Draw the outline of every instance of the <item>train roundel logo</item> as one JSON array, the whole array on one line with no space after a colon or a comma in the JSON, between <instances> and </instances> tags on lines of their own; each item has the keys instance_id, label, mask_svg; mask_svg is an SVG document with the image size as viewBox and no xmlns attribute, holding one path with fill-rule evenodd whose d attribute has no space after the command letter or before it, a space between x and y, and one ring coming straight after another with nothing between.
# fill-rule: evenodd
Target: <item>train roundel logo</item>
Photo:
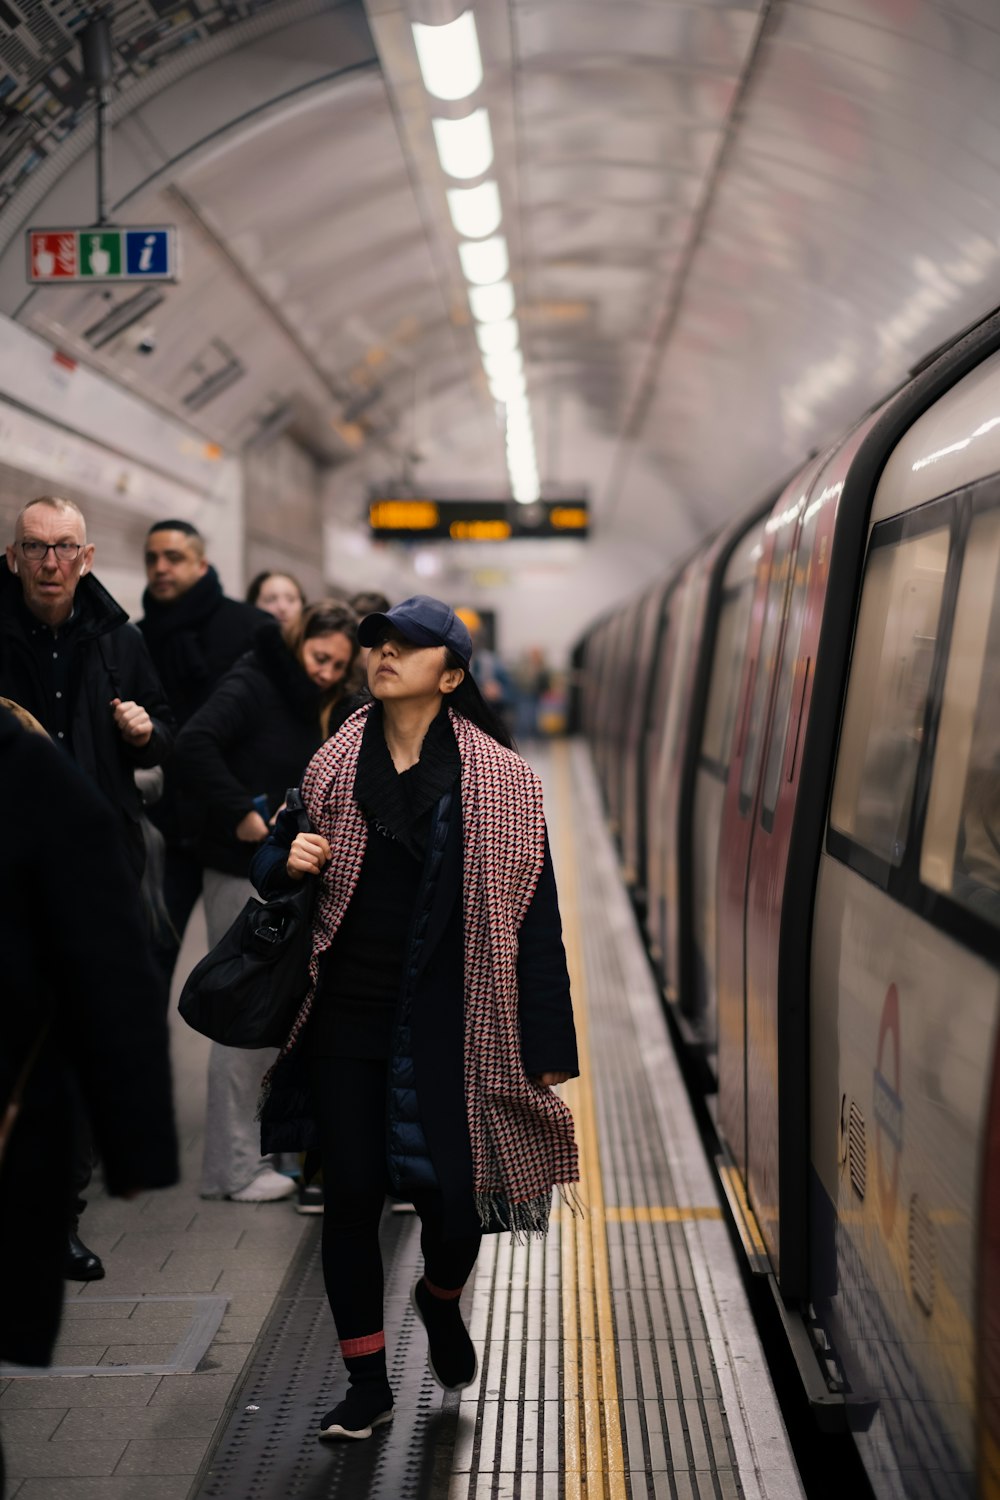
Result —
<instances>
[{"instance_id":1,"label":"train roundel logo","mask_svg":"<svg viewBox=\"0 0 1000 1500\"><path fill-rule=\"evenodd\" d=\"M893 982L886 993L879 1026L876 1066L874 1070L873 1109L875 1120L876 1175L883 1233L889 1238L894 1226L898 1195L903 1138L903 1103L901 1095L900 1016L897 986Z\"/></svg>"}]
</instances>

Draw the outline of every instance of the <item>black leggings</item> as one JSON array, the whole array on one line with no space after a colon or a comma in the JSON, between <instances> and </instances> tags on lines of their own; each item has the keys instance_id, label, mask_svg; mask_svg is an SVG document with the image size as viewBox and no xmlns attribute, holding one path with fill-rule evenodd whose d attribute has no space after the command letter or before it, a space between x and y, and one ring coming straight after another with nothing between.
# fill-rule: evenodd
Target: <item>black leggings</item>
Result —
<instances>
[{"instance_id":1,"label":"black leggings","mask_svg":"<svg viewBox=\"0 0 1000 1500\"><path fill-rule=\"evenodd\" d=\"M320 1125L324 1191L323 1270L326 1291L340 1340L350 1340L381 1332L383 1325L383 1270L378 1235L380 1217L389 1188L386 1158L386 1115L387 1063L382 1060L325 1057L311 1059L310 1076L314 1105ZM443 1205L439 1190L429 1189L412 1194L422 1224L421 1241L426 1277L434 1286L448 1290L462 1288L473 1267L482 1241L479 1234L445 1240L442 1235Z\"/></svg>"}]
</instances>

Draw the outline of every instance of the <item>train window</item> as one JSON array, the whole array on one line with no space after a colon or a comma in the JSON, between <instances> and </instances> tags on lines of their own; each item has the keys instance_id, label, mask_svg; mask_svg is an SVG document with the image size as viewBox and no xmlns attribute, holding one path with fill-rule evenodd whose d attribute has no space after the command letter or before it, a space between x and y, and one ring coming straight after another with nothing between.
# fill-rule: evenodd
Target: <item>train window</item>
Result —
<instances>
[{"instance_id":1,"label":"train window","mask_svg":"<svg viewBox=\"0 0 1000 1500\"><path fill-rule=\"evenodd\" d=\"M792 588L773 716L762 798L762 816L765 821L772 819L777 802L785 756L785 747L791 713L792 692L812 568L812 551L820 507L818 503L804 517L796 552Z\"/></svg>"},{"instance_id":2,"label":"train window","mask_svg":"<svg viewBox=\"0 0 1000 1500\"><path fill-rule=\"evenodd\" d=\"M741 815L746 816L750 809L756 785L770 684L773 678L781 626L784 616L791 571L791 551L797 528L786 522L779 531L772 560L765 606L765 615L759 651L759 663L753 687L740 784L739 808Z\"/></svg>"},{"instance_id":3,"label":"train window","mask_svg":"<svg viewBox=\"0 0 1000 1500\"><path fill-rule=\"evenodd\" d=\"M702 763L721 780L725 780L730 759L743 662L753 596L754 578L749 576L741 585L724 593L719 614L701 751Z\"/></svg>"},{"instance_id":4,"label":"train window","mask_svg":"<svg viewBox=\"0 0 1000 1500\"><path fill-rule=\"evenodd\" d=\"M924 882L1000 927L1000 510L994 509L974 516L966 544L950 646L921 860L921 875Z\"/></svg>"},{"instance_id":5,"label":"train window","mask_svg":"<svg viewBox=\"0 0 1000 1500\"><path fill-rule=\"evenodd\" d=\"M949 550L949 528L942 526L914 535L911 528L888 522L881 543L877 527L873 535L864 581L839 750L830 825L889 865L898 866L903 859L919 758Z\"/></svg>"}]
</instances>

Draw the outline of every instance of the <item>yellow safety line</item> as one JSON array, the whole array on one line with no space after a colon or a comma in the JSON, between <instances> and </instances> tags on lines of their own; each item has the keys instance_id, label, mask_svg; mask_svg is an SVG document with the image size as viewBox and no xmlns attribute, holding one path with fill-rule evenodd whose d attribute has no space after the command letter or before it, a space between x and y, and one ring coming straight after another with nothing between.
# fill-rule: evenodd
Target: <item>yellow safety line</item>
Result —
<instances>
[{"instance_id":1,"label":"yellow safety line","mask_svg":"<svg viewBox=\"0 0 1000 1500\"><path fill-rule=\"evenodd\" d=\"M697 1220L722 1220L722 1209L718 1205L708 1206L677 1207L673 1206L608 1206L605 1210L606 1222L633 1223L679 1223Z\"/></svg>"},{"instance_id":2,"label":"yellow safety line","mask_svg":"<svg viewBox=\"0 0 1000 1500\"><path fill-rule=\"evenodd\" d=\"M561 1213L565 1477L563 1492L566 1500L626 1500L627 1494L606 1225L589 1037L587 985L583 962L576 872L578 852L574 842L569 751L565 743L554 746L560 858L559 878L563 894L564 935L573 995L581 1077L566 1084L564 1096L573 1112L580 1155L582 1217Z\"/></svg>"}]
</instances>

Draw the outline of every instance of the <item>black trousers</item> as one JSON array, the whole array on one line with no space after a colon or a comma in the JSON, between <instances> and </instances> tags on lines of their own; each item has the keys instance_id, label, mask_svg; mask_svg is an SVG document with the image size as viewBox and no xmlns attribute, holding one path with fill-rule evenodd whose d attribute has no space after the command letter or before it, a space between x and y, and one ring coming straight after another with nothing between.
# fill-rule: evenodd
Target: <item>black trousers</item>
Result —
<instances>
[{"instance_id":1,"label":"black trousers","mask_svg":"<svg viewBox=\"0 0 1000 1500\"><path fill-rule=\"evenodd\" d=\"M380 1218L389 1186L386 1159L386 1119L387 1061L328 1057L311 1059L310 1080L321 1136L324 1190L323 1265L325 1287L340 1340L359 1338L382 1331L384 1279L378 1235ZM449 1291L463 1287L475 1263L482 1239L480 1234L448 1239L443 1238L443 1204L439 1190L414 1192L413 1202L421 1221L421 1247L427 1279L435 1286Z\"/></svg>"}]
</instances>

